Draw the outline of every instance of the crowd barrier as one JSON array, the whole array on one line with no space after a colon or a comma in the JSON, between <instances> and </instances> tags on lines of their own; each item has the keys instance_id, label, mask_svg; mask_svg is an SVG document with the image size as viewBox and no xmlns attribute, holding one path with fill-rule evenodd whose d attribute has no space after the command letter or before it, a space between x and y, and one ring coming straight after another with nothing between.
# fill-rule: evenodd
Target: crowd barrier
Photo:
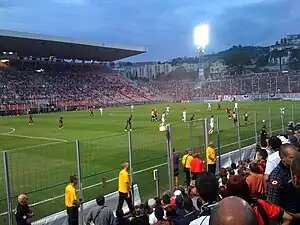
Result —
<instances>
[{"instance_id":1,"label":"crowd barrier","mask_svg":"<svg viewBox=\"0 0 300 225\"><path fill-rule=\"evenodd\" d=\"M32 223L32 225L68 225L67 216L67 214L66 210L62 211L46 217L37 221ZM105 195L105 205L115 212L118 204L118 191ZM87 215L88 214L89 210L97 205L95 199L90 201L83 204L83 215L85 219ZM134 205L138 205L141 204L141 198L139 193L139 189L137 184L136 183L133 187L134 195ZM125 200L123 207L124 214L129 213L129 209Z\"/></svg>"}]
</instances>

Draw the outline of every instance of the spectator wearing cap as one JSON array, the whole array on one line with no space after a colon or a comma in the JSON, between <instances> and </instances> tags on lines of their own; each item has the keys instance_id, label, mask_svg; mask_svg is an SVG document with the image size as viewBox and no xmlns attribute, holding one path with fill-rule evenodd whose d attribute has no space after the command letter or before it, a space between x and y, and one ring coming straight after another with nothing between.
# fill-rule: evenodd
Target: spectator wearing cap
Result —
<instances>
[{"instance_id":1,"label":"spectator wearing cap","mask_svg":"<svg viewBox=\"0 0 300 225\"><path fill-rule=\"evenodd\" d=\"M94 225L114 225L116 222L114 215L111 209L103 204L105 204L105 198L102 196L101 196L96 199L96 201L97 205L89 210L89 211L86 218L86 223L87 225L91 224L92 221Z\"/></svg>"},{"instance_id":2,"label":"spectator wearing cap","mask_svg":"<svg viewBox=\"0 0 300 225\"><path fill-rule=\"evenodd\" d=\"M264 200L260 199L254 199L251 194L250 190L246 181L240 176L236 175L229 178L227 185L226 194L227 197L231 196L235 196L241 198L247 202L249 204L250 204L258 218L258 225L265 225L270 224L270 222L274 220L280 222L284 222L282 223L286 225L289 224L292 219L292 217L288 214L284 212L281 208L275 205L269 203Z\"/></svg>"},{"instance_id":3,"label":"spectator wearing cap","mask_svg":"<svg viewBox=\"0 0 300 225\"><path fill-rule=\"evenodd\" d=\"M292 190L289 184L291 178L290 167L293 159L297 152L297 149L293 145L289 144L283 144L280 148L281 161L278 165L272 172L269 177L267 187L267 201L277 205L284 209L288 211L292 208L295 207L293 203L293 198L295 198L295 195L290 196ZM297 200L299 203L298 199Z\"/></svg>"},{"instance_id":4,"label":"spectator wearing cap","mask_svg":"<svg viewBox=\"0 0 300 225\"><path fill-rule=\"evenodd\" d=\"M233 197L228 197L219 202L219 203L212 211L209 223L211 225L258 225L258 219L251 206L246 202L242 199L237 197L231 196Z\"/></svg>"},{"instance_id":5,"label":"spectator wearing cap","mask_svg":"<svg viewBox=\"0 0 300 225\"><path fill-rule=\"evenodd\" d=\"M215 175L216 169L216 155L214 147L214 143L212 142L210 142L206 150L207 169L208 171L209 172Z\"/></svg>"},{"instance_id":6,"label":"spectator wearing cap","mask_svg":"<svg viewBox=\"0 0 300 225\"><path fill-rule=\"evenodd\" d=\"M188 149L185 155L183 156L182 161L183 169L185 176L185 181L187 186L191 185L190 184L191 178L190 174L191 162L193 159L192 154L192 150Z\"/></svg>"},{"instance_id":7,"label":"spectator wearing cap","mask_svg":"<svg viewBox=\"0 0 300 225\"><path fill-rule=\"evenodd\" d=\"M142 205L140 206L135 206L135 217L130 221L130 225L149 225L149 221L147 217L144 213L144 210Z\"/></svg>"},{"instance_id":8,"label":"spectator wearing cap","mask_svg":"<svg viewBox=\"0 0 300 225\"><path fill-rule=\"evenodd\" d=\"M199 153L194 153L193 156L193 160L191 162L190 172L192 176L192 180L196 180L196 178L199 174L200 173L204 171L205 170L205 166L203 162L199 157Z\"/></svg>"},{"instance_id":9,"label":"spectator wearing cap","mask_svg":"<svg viewBox=\"0 0 300 225\"><path fill-rule=\"evenodd\" d=\"M175 148L173 148L173 154L172 152L173 160L173 166L175 182L175 186L178 187L179 183L178 181L179 171L179 155L175 152Z\"/></svg>"},{"instance_id":10,"label":"spectator wearing cap","mask_svg":"<svg viewBox=\"0 0 300 225\"><path fill-rule=\"evenodd\" d=\"M256 198L261 198L263 197L265 188L264 187L264 178L262 174L260 174L260 171L257 163L253 162L249 164L249 169L248 174L250 174L246 177L246 181L248 185L253 196L258 197Z\"/></svg>"},{"instance_id":11,"label":"spectator wearing cap","mask_svg":"<svg viewBox=\"0 0 300 225\"><path fill-rule=\"evenodd\" d=\"M18 196L18 203L16 209L15 216L17 224L18 225L30 225L31 223L32 218L34 214L29 206L28 202L28 198L26 194L22 194Z\"/></svg>"},{"instance_id":12,"label":"spectator wearing cap","mask_svg":"<svg viewBox=\"0 0 300 225\"><path fill-rule=\"evenodd\" d=\"M67 210L68 220L68 224L71 225L78 225L78 213L79 203L78 195L76 189L77 181L77 177L76 175L72 175L71 177L70 175L70 181L68 185L66 186L65 191L65 205Z\"/></svg>"},{"instance_id":13,"label":"spectator wearing cap","mask_svg":"<svg viewBox=\"0 0 300 225\"><path fill-rule=\"evenodd\" d=\"M219 192L218 185L218 181L216 177L211 173L204 171L197 177L196 182L196 188L200 198L202 202L202 207L201 205L199 217L191 222L190 225L208 225L211 212L212 209L217 205L218 193Z\"/></svg>"}]
</instances>

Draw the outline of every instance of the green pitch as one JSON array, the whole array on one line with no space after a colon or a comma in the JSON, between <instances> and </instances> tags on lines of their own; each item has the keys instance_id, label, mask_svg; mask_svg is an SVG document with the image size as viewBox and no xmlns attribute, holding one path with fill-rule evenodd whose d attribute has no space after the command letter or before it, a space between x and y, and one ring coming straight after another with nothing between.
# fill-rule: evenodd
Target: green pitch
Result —
<instances>
[{"instance_id":1,"label":"green pitch","mask_svg":"<svg viewBox=\"0 0 300 225\"><path fill-rule=\"evenodd\" d=\"M97 109L93 117L89 115L89 111L79 111L33 115L34 125L28 126L28 116L8 117L0 118L0 151L8 151L9 171L13 208L16 204L16 196L21 193L28 193L30 202L38 204L33 207L36 219L64 209L63 193L70 174L77 173L76 152L75 140L80 140L84 194L84 198L87 202L100 194L106 194L117 190L117 177L121 163L128 160L128 134L123 130L129 115L133 115L132 125L133 123L132 140L133 156L134 182L138 184L143 199L155 195L155 184L153 180L153 169L158 168L160 172L161 188L167 188L168 179L166 161L166 137L165 132L159 132L159 122L150 122L150 116L152 108L157 108L160 116L167 104L148 105L136 106L132 113L129 106L104 109L103 117ZM182 110L186 107L188 120L195 113L195 119L208 118L212 115L219 117L220 125L220 144L222 153L237 149L237 130L232 121L228 119L225 111L226 107L233 108L234 103L224 103L218 111L216 103L212 103L212 112L206 112L207 103L183 103L169 104L170 112L166 119L167 123L171 123L172 145L181 156L186 148L193 147L195 151L203 151L203 127L201 121L194 121L191 134L189 123L182 123ZM239 103L239 110L240 114L246 111L250 114L248 126L244 126L241 115L241 143L242 147L246 146L255 142L254 133L254 110L257 114L257 128L259 133L264 119L269 131L269 121L271 117L271 126L274 135L281 132L281 124L280 107L286 107L285 123L292 119L292 103L294 108L294 120L300 119L299 103L278 101L280 102L255 102ZM5 186L3 162L1 158L0 166L0 213L6 213ZM58 130L58 120L60 115L64 115L64 126L63 130ZM1 215L0 224L6 224L6 215ZM211 141L216 141L217 137L215 133L209 137ZM271 112L269 117L269 107Z\"/></svg>"}]
</instances>

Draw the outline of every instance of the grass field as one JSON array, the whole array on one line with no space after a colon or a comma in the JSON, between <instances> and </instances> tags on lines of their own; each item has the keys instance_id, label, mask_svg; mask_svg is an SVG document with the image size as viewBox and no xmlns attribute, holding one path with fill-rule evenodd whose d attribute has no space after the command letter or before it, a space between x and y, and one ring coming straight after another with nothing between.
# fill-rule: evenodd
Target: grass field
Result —
<instances>
[{"instance_id":1,"label":"grass field","mask_svg":"<svg viewBox=\"0 0 300 225\"><path fill-rule=\"evenodd\" d=\"M95 110L95 117L90 117L88 111L75 111L62 113L64 117L64 127L62 131L57 128L59 113L33 115L34 124L29 127L27 116L11 117L4 117L0 119L0 151L8 151L9 172L10 178L13 208L16 204L16 195L25 192L29 194L30 203L40 203L34 206L35 219L54 213L64 208L62 195L70 174L77 173L76 151L75 140L80 140L84 194L84 198L87 202L100 194L106 194L116 190L117 182L116 178L119 171L121 162L128 160L128 134L124 130L125 121L132 111L127 107L106 108L102 117L99 112ZM151 109L157 107L160 113L164 110L166 103L156 105L148 105L136 106L133 113L133 121L132 142L133 154L134 182L138 184L143 199L155 195L155 185L153 179L153 169L157 167L160 171L160 177L162 188L167 188L168 180L166 161L166 137L165 132L159 132L158 127L159 123L150 122ZM211 113L206 111L207 103L177 103L169 105L171 111L167 118L167 123L171 123L171 134L172 146L182 155L185 149L192 146L196 151L200 151L203 141L203 127L201 121L194 121L192 129L192 139L190 139L190 128L188 123L181 123L181 111L186 108L189 119L194 112L197 118L209 118L212 114L219 117L220 123L220 141L222 153L230 151L238 148L237 137L237 130L232 121L228 119L225 111L226 107L233 107L233 103L222 103L222 109L217 111L215 102ZM254 110L257 115L257 127L260 131L263 119L269 127L269 107L271 119L272 129L280 133L281 126L280 107L286 107L285 121L292 120L292 103L294 108L294 120L300 119L300 115L297 111L300 107L300 103L279 101L277 102L255 102L239 103L240 113L248 111L250 115L248 126L241 126L241 141L242 147L254 143ZM0 214L0 224L6 224L7 216L2 214L7 211L3 162L1 158L0 163ZM213 141L218 140L214 134L208 138ZM103 180L107 180L106 184L100 184Z\"/></svg>"}]
</instances>

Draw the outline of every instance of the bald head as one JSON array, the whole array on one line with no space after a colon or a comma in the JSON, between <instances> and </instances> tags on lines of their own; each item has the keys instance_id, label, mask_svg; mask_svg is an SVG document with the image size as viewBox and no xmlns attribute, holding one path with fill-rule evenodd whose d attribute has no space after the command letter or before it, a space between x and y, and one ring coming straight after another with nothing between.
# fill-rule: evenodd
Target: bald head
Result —
<instances>
[{"instance_id":1,"label":"bald head","mask_svg":"<svg viewBox=\"0 0 300 225\"><path fill-rule=\"evenodd\" d=\"M282 144L280 147L279 152L282 162L288 167L290 167L293 159L297 152L297 148L294 146L290 144Z\"/></svg>"},{"instance_id":2,"label":"bald head","mask_svg":"<svg viewBox=\"0 0 300 225\"><path fill-rule=\"evenodd\" d=\"M293 183L295 187L300 188L300 152L297 152L294 157L291 165L291 175Z\"/></svg>"},{"instance_id":3,"label":"bald head","mask_svg":"<svg viewBox=\"0 0 300 225\"><path fill-rule=\"evenodd\" d=\"M18 203L25 205L27 204L27 195L23 194L20 194L18 197Z\"/></svg>"},{"instance_id":4,"label":"bald head","mask_svg":"<svg viewBox=\"0 0 300 225\"><path fill-rule=\"evenodd\" d=\"M226 198L219 202L217 206L212 210L209 223L211 225L257 225L258 223L256 215L252 209L252 207L245 201L240 198L233 196Z\"/></svg>"}]
</instances>

